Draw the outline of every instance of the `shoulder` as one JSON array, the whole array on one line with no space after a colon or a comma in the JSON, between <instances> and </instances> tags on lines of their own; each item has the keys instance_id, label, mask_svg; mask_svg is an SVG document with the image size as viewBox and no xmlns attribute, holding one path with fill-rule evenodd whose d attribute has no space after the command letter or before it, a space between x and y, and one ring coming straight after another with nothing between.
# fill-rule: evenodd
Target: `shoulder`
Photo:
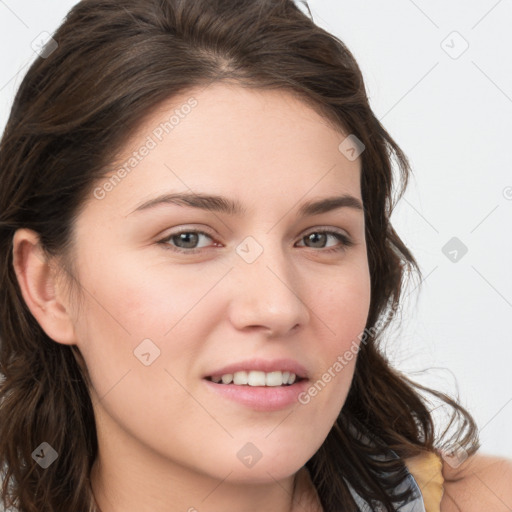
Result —
<instances>
[{"instance_id":1,"label":"shoulder","mask_svg":"<svg viewBox=\"0 0 512 512\"><path fill-rule=\"evenodd\" d=\"M479 454L470 457L456 469L443 461L444 492L441 504L441 512L480 512L484 510L491 510L495 512L510 512L512 508L512 459L503 458Z\"/></svg>"}]
</instances>

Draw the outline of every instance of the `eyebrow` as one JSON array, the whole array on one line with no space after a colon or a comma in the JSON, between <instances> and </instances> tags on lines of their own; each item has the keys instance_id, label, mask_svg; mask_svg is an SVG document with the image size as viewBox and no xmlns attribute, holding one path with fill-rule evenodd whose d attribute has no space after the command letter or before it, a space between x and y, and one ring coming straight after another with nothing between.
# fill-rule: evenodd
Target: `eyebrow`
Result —
<instances>
[{"instance_id":1,"label":"eyebrow","mask_svg":"<svg viewBox=\"0 0 512 512\"><path fill-rule=\"evenodd\" d=\"M175 193L171 194L165 194L146 201L140 205L128 215L141 211L145 211L164 204L172 204L196 208L214 212L224 213L229 215L240 216L245 214L246 210L239 201L216 195L211 195L199 193ZM298 209L298 216L310 216L325 213L336 209L345 208L351 208L357 210L364 211L361 201L352 195L347 194L340 196L335 196L306 202Z\"/></svg>"}]
</instances>

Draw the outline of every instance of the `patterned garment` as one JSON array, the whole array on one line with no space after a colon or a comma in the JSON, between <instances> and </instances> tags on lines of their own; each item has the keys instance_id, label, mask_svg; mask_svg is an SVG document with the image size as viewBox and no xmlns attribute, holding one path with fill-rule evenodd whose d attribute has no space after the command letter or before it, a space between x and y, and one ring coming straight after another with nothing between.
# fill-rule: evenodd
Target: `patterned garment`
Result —
<instances>
[{"instance_id":1,"label":"patterned garment","mask_svg":"<svg viewBox=\"0 0 512 512\"><path fill-rule=\"evenodd\" d=\"M443 486L444 480L442 473L443 463L441 458L437 453L431 452L426 452L415 457L405 460L408 475L396 490L402 492L409 488L412 488L413 495L412 500L397 509L397 512L440 512L441 502L444 490ZM379 512L385 508L379 506L372 508L365 499L356 493L349 484L349 489L361 512ZM396 458L396 453L390 452L391 457Z\"/></svg>"},{"instance_id":2,"label":"patterned garment","mask_svg":"<svg viewBox=\"0 0 512 512\"><path fill-rule=\"evenodd\" d=\"M401 492L405 490L409 487L413 488L414 495L414 499L396 510L399 512L427 512L419 486L410 472L407 477L398 487L396 491ZM367 501L359 495L349 486L350 491L359 508L360 512L382 512L386 509L379 505L373 508L369 505Z\"/></svg>"}]
</instances>

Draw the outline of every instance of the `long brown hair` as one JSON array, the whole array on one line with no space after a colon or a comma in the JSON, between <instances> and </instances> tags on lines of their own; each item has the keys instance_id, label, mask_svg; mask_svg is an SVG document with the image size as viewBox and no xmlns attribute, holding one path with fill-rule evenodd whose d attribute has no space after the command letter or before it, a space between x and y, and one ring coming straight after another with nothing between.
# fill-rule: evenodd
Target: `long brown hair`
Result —
<instances>
[{"instance_id":1,"label":"long brown hair","mask_svg":"<svg viewBox=\"0 0 512 512\"><path fill-rule=\"evenodd\" d=\"M406 188L410 170L409 161L372 112L358 65L344 43L321 28L291 0L82 0L71 11L53 37L56 42L32 64L18 91L0 145L0 371L4 378L0 388L0 466L4 468L3 505L17 507L22 512L68 511L87 512L95 507L88 477L98 449L87 369L82 367L78 348L56 343L45 334L24 303L13 268L12 241L16 229L24 227L36 231L47 254L65 257L71 239L73 224L87 195L111 167L115 154L146 115L164 100L195 87L226 79L250 88L283 89L297 95L342 130L355 135L363 144L361 182L371 283L371 299L366 338L359 351L352 386L342 411L322 446L306 464L325 512L357 509L347 484L371 503L381 502L389 512L410 495L394 496L393 489L406 477L404 459L423 452L438 450L442 443L457 443L471 455L478 449L477 427L469 413L448 396L416 384L391 367L378 344L391 319L389 311L397 311L406 277L415 273L422 276L416 261L390 224L392 209ZM427 398L428 392L449 406L457 433L448 440L437 434ZM43 470L32 458L32 452L45 440L59 453L58 462Z\"/></svg>"}]
</instances>

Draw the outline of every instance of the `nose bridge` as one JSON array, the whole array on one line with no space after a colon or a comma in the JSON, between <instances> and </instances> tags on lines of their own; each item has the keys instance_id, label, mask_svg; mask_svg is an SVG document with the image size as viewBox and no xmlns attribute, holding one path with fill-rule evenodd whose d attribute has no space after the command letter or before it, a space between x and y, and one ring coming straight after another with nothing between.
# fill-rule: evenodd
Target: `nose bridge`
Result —
<instances>
[{"instance_id":1,"label":"nose bridge","mask_svg":"<svg viewBox=\"0 0 512 512\"><path fill-rule=\"evenodd\" d=\"M269 329L275 334L284 334L298 325L306 324L309 319L308 309L301 294L301 284L300 277L294 270L293 265L278 239L270 235L256 237L248 237L240 243L236 250L238 256L235 268L238 289L231 309L233 322L238 328L260 326Z\"/></svg>"}]
</instances>

